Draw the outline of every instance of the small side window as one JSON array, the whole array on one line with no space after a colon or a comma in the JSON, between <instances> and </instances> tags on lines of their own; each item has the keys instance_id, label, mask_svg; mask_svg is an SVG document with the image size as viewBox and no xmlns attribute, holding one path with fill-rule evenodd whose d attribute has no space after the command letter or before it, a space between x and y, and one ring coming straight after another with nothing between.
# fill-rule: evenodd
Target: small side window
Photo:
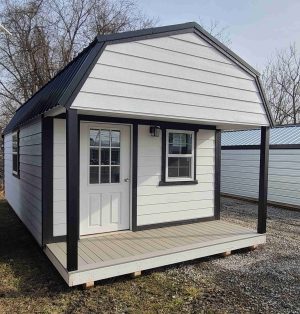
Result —
<instances>
[{"instance_id":1,"label":"small side window","mask_svg":"<svg viewBox=\"0 0 300 314\"><path fill-rule=\"evenodd\" d=\"M179 130L164 129L162 132L162 173L161 180L158 185L169 185L192 184L197 184L198 182L196 179L196 149L195 151L196 143L196 131L192 130Z\"/></svg>"},{"instance_id":2,"label":"small side window","mask_svg":"<svg viewBox=\"0 0 300 314\"><path fill-rule=\"evenodd\" d=\"M14 132L12 136L12 169L13 175L19 177L19 132Z\"/></svg>"},{"instance_id":3,"label":"small side window","mask_svg":"<svg viewBox=\"0 0 300 314\"><path fill-rule=\"evenodd\" d=\"M193 180L194 176L194 131L183 131L167 130L166 157L166 181L180 180L184 181Z\"/></svg>"}]
</instances>

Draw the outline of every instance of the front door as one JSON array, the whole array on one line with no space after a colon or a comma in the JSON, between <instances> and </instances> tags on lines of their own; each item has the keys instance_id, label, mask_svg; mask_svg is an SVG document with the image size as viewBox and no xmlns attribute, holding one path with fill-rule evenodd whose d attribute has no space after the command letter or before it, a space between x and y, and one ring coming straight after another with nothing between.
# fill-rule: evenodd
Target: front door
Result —
<instances>
[{"instance_id":1,"label":"front door","mask_svg":"<svg viewBox=\"0 0 300 314\"><path fill-rule=\"evenodd\" d=\"M130 201L130 126L114 124L90 123L82 122L80 128L80 235L84 235L129 229L130 215L129 207Z\"/></svg>"}]
</instances>

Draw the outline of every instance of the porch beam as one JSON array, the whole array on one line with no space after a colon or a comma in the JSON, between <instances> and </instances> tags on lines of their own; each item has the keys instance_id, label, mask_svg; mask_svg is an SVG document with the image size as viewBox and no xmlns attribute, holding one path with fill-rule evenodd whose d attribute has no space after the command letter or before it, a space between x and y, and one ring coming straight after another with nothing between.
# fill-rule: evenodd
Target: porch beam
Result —
<instances>
[{"instance_id":1,"label":"porch beam","mask_svg":"<svg viewBox=\"0 0 300 314\"><path fill-rule=\"evenodd\" d=\"M67 143L66 148L67 154L66 158L67 178L66 194L67 216L67 269L69 271L73 271L78 269L78 249L79 227L79 127L77 110L69 109L66 114L66 141Z\"/></svg>"},{"instance_id":2,"label":"porch beam","mask_svg":"<svg viewBox=\"0 0 300 314\"><path fill-rule=\"evenodd\" d=\"M214 187L214 213L215 219L220 219L220 211L221 203L220 199L221 195L221 130L216 130L215 133L215 166Z\"/></svg>"},{"instance_id":3,"label":"porch beam","mask_svg":"<svg viewBox=\"0 0 300 314\"><path fill-rule=\"evenodd\" d=\"M260 162L259 185L259 192L258 213L258 217L257 232L261 234L267 233L266 232L267 208L268 181L268 175L269 153L269 145L270 127L261 127L261 134L260 157Z\"/></svg>"}]
</instances>

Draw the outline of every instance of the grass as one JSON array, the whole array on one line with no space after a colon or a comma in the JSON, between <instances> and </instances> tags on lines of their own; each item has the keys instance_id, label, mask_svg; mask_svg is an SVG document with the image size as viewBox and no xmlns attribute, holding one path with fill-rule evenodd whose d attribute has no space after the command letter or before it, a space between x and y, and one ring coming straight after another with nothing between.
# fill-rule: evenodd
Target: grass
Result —
<instances>
[{"instance_id":1,"label":"grass","mask_svg":"<svg viewBox=\"0 0 300 314\"><path fill-rule=\"evenodd\" d=\"M99 282L91 290L84 290L80 287L69 288L51 264L30 234L13 212L5 200L0 199L0 313L124 313L250 313L254 312L261 313L267 312L271 308L265 308L258 297L260 293L256 287L243 290L239 283L251 281L253 276L245 277L244 273L224 267L217 256L145 272L141 277L135 279L125 276ZM260 257L262 252L257 252L235 254L228 258L224 259L226 266L233 258L242 263L248 259L247 255ZM266 280L265 285L269 284Z\"/></svg>"}]
</instances>

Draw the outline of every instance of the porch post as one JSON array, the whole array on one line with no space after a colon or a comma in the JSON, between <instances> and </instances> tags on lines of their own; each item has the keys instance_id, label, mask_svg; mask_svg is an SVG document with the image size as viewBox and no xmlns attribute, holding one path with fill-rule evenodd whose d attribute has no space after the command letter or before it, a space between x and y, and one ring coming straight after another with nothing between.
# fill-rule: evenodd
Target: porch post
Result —
<instances>
[{"instance_id":1,"label":"porch post","mask_svg":"<svg viewBox=\"0 0 300 314\"><path fill-rule=\"evenodd\" d=\"M267 207L267 203L268 181L268 174L269 152L269 135L270 131L269 127L261 127L261 133L260 156L260 162L259 185L259 191L258 214L258 219L257 232L262 234L267 232L266 231Z\"/></svg>"},{"instance_id":2,"label":"porch post","mask_svg":"<svg viewBox=\"0 0 300 314\"><path fill-rule=\"evenodd\" d=\"M67 271L73 271L78 269L78 250L79 228L79 127L77 111L78 110L68 109L66 113L66 136L67 146L66 144L67 152L66 160L67 180L66 194L67 203L67 220L66 218L67 226Z\"/></svg>"},{"instance_id":3,"label":"porch post","mask_svg":"<svg viewBox=\"0 0 300 314\"><path fill-rule=\"evenodd\" d=\"M220 219L220 206L221 208L220 195L221 175L221 130L216 130L215 133L215 166L214 187L214 213L215 219Z\"/></svg>"},{"instance_id":4,"label":"porch post","mask_svg":"<svg viewBox=\"0 0 300 314\"><path fill-rule=\"evenodd\" d=\"M53 235L53 136L53 117L44 117L42 120L42 244L45 245L51 242Z\"/></svg>"}]
</instances>

